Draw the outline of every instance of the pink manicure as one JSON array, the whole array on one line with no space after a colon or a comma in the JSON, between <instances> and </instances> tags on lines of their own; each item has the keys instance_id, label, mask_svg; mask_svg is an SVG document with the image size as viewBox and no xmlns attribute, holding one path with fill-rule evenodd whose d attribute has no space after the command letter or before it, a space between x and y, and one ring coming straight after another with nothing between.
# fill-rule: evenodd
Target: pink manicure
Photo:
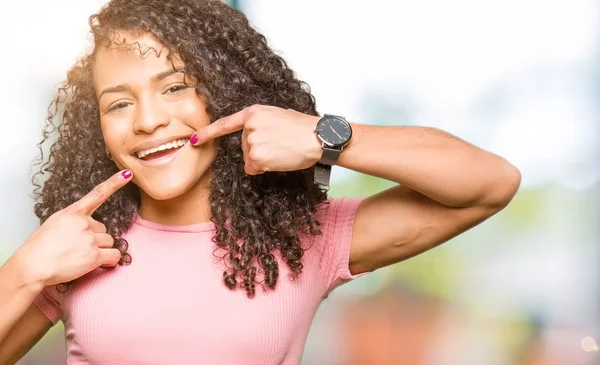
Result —
<instances>
[{"instance_id":1,"label":"pink manicure","mask_svg":"<svg viewBox=\"0 0 600 365\"><path fill-rule=\"evenodd\" d=\"M126 170L122 172L122 175L124 179L129 179L132 175L132 174L130 170Z\"/></svg>"},{"instance_id":2,"label":"pink manicure","mask_svg":"<svg viewBox=\"0 0 600 365\"><path fill-rule=\"evenodd\" d=\"M199 142L197 141L199 140L197 134L193 134L190 138L190 142L194 145Z\"/></svg>"}]
</instances>

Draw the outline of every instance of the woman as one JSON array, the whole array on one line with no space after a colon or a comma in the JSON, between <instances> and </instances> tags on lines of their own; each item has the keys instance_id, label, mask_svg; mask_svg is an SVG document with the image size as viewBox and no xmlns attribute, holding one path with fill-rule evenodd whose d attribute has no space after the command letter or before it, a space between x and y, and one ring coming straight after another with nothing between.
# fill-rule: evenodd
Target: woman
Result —
<instances>
[{"instance_id":1,"label":"woman","mask_svg":"<svg viewBox=\"0 0 600 365\"><path fill-rule=\"evenodd\" d=\"M95 49L69 71L67 81L53 104L42 144L56 131L48 162L42 165L37 177L48 177L42 188L38 185L35 211L42 224L0 270L0 364L17 362L59 319L65 323L69 364L299 364L312 318L321 302L334 288L362 274L401 261L435 247L495 214L509 203L520 183L520 172L502 158L464 142L438 129L415 127L378 127L346 122L342 117L317 115L314 98L283 61L267 45L264 37L251 28L243 15L216 0L114 0L90 19ZM398 183L395 187L364 199L327 200L326 188L330 166L334 164Z\"/></svg>"}]
</instances>

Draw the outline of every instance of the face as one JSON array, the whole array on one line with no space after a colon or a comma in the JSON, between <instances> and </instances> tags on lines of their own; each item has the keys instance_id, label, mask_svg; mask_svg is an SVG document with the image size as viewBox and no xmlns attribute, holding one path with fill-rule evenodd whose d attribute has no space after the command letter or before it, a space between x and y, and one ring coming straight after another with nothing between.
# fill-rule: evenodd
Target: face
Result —
<instances>
[{"instance_id":1,"label":"face","mask_svg":"<svg viewBox=\"0 0 600 365\"><path fill-rule=\"evenodd\" d=\"M143 194L155 200L167 200L180 196L196 186L208 186L208 169L217 152L212 141L202 146L193 147L188 142L190 136L198 129L210 123L210 117L206 111L206 104L191 85L196 81L180 72L174 71L172 63L166 57L167 51L159 52L160 58L153 53L143 59L139 51L124 51L104 48L98 50L94 70L95 87L99 105L101 125L106 146L118 168L129 169L134 173L134 181L141 189ZM163 47L148 35L135 37L129 34L126 40L159 50ZM174 64L176 69L183 69L183 63L175 58Z\"/></svg>"}]
</instances>

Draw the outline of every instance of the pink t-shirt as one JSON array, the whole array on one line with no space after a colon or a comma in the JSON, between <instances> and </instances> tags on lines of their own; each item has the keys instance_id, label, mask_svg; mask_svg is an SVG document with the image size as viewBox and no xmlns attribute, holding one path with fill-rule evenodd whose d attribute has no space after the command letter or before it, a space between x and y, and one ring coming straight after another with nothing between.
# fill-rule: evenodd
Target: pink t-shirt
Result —
<instances>
[{"instance_id":1,"label":"pink t-shirt","mask_svg":"<svg viewBox=\"0 0 600 365\"><path fill-rule=\"evenodd\" d=\"M223 283L224 262L216 257L214 243L210 240L215 230L212 222L186 226L167 226L143 220L138 216L126 235L133 260L131 265L110 270L97 269L75 281L65 294L58 293L54 286L48 287L33 301L53 323L64 321L69 365L124 365L203 364L207 365L274 364L296 365L300 363L309 328L320 303L332 289L354 278L349 271L348 266L354 216L362 199L334 199L328 207L319 212L323 234L311 242L303 241L304 247L310 247L303 256L303 273L295 280L289 280L287 265L279 260L279 279L275 290L264 291L257 286L255 298L248 299L244 290L229 290Z\"/></svg>"}]
</instances>

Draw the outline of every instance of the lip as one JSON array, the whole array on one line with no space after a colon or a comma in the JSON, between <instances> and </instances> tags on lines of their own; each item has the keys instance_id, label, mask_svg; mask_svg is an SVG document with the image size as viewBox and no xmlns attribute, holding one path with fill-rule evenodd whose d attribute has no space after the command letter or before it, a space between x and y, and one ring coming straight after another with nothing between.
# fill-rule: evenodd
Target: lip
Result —
<instances>
[{"instance_id":1,"label":"lip","mask_svg":"<svg viewBox=\"0 0 600 365\"><path fill-rule=\"evenodd\" d=\"M142 143L136 146L133 150L132 155L137 158L137 152L143 151L148 149L155 148L168 142L181 139L185 139L189 140L192 134L187 134L185 135L165 137Z\"/></svg>"},{"instance_id":2,"label":"lip","mask_svg":"<svg viewBox=\"0 0 600 365\"><path fill-rule=\"evenodd\" d=\"M191 146L191 144L186 142L183 146L177 149L172 153L166 156L150 160L143 160L136 157L138 156L134 156L139 163L145 166L150 167L155 167L165 165L173 161L184 149L189 148L188 146ZM168 142L169 140L166 141L162 143Z\"/></svg>"}]
</instances>

